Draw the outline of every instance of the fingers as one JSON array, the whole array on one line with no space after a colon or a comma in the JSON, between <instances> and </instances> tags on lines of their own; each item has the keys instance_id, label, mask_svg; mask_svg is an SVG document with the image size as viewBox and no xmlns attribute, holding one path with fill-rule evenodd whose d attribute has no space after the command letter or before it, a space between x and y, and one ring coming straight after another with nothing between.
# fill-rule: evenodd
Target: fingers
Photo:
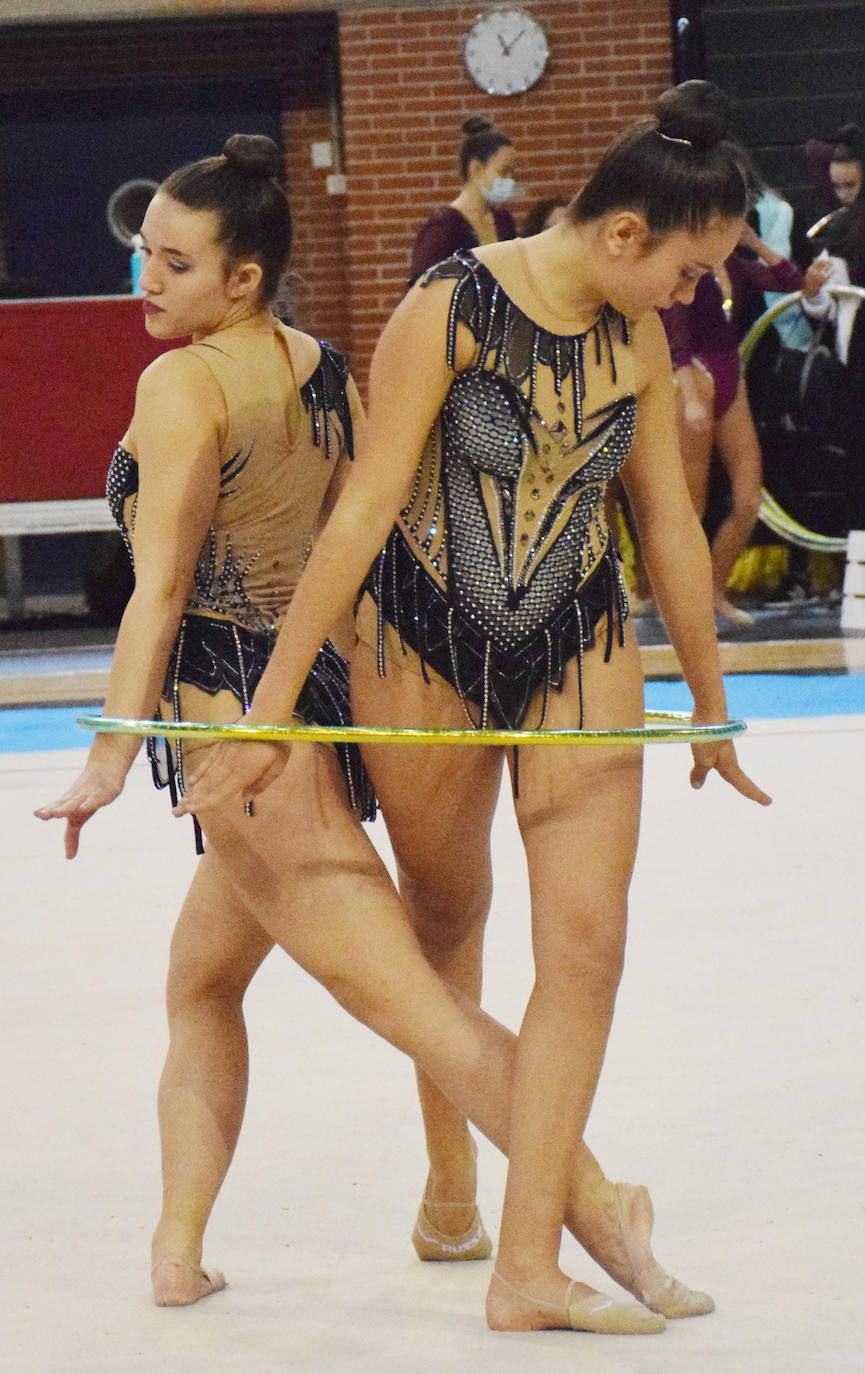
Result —
<instances>
[{"instance_id":1,"label":"fingers","mask_svg":"<svg viewBox=\"0 0 865 1374\"><path fill-rule=\"evenodd\" d=\"M288 758L289 750L284 746L260 743L223 743L208 751L209 755L188 785L186 795L174 806L173 814L178 817L188 814L200 815L205 810L251 799L269 787L282 771Z\"/></svg>"},{"instance_id":2,"label":"fingers","mask_svg":"<svg viewBox=\"0 0 865 1374\"><path fill-rule=\"evenodd\" d=\"M701 789L709 773L714 770L730 785L742 795L758 804L766 806L771 804L772 798L757 785L744 771L740 766L734 748L729 742L725 742L715 753L701 749L694 749L694 762L690 776L691 787L697 790Z\"/></svg>"},{"instance_id":3,"label":"fingers","mask_svg":"<svg viewBox=\"0 0 865 1374\"><path fill-rule=\"evenodd\" d=\"M65 855L68 860L74 859L78 854L80 832L85 820L76 822L68 818L64 839L64 845Z\"/></svg>"}]
</instances>

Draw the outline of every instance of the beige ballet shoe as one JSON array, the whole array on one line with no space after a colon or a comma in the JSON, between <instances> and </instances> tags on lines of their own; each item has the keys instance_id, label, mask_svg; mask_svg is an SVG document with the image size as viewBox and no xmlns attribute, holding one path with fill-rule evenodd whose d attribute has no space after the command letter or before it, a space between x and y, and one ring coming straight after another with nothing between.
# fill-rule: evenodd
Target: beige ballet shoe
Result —
<instances>
[{"instance_id":1,"label":"beige ballet shoe","mask_svg":"<svg viewBox=\"0 0 865 1374\"><path fill-rule=\"evenodd\" d=\"M651 1198L645 1186L617 1183L612 1185L618 1219L630 1270L627 1274L612 1276L646 1307L671 1319L709 1314L716 1304L708 1294L690 1288L667 1274L654 1258L651 1249L651 1236L654 1219Z\"/></svg>"},{"instance_id":2,"label":"beige ballet shoe","mask_svg":"<svg viewBox=\"0 0 865 1374\"><path fill-rule=\"evenodd\" d=\"M485 1229L477 1206L472 1203L434 1203L440 1207L465 1207L474 1206L474 1216L470 1227L460 1235L454 1236L442 1232L432 1224L426 1211L427 1199L423 1199L412 1235L412 1243L421 1261L458 1261L481 1260L489 1258L492 1252L492 1242Z\"/></svg>"},{"instance_id":3,"label":"beige ballet shoe","mask_svg":"<svg viewBox=\"0 0 865 1374\"><path fill-rule=\"evenodd\" d=\"M537 1299L519 1289L494 1270L493 1278L526 1305L525 1325L504 1327L497 1325L492 1329L503 1330L529 1330L562 1329L614 1335L656 1334L664 1331L666 1323L663 1317L636 1304L617 1302L602 1293L596 1292L571 1302L571 1294L578 1280L572 1280L566 1290L564 1301L561 1305Z\"/></svg>"},{"instance_id":4,"label":"beige ballet shoe","mask_svg":"<svg viewBox=\"0 0 865 1374\"><path fill-rule=\"evenodd\" d=\"M222 1273L216 1270L208 1271L178 1255L168 1255L157 1261L152 1268L151 1277L156 1306L169 1307L190 1305L225 1288L228 1282Z\"/></svg>"}]
</instances>

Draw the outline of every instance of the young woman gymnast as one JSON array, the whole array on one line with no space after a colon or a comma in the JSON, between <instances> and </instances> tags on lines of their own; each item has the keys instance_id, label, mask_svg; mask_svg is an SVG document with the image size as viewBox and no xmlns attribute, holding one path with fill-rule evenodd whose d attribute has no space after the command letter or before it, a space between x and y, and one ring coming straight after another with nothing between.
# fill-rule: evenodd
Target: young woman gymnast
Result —
<instances>
[{"instance_id":1,"label":"young woman gymnast","mask_svg":"<svg viewBox=\"0 0 865 1374\"><path fill-rule=\"evenodd\" d=\"M643 719L641 665L602 503L605 484L621 468L656 596L691 690L698 724L727 718L714 626L710 559L677 453L670 359L656 308L691 299L698 279L726 260L740 236L746 189L735 156L711 114L694 109L693 91L673 90L659 98L656 115L624 130L571 204L566 220L537 238L489 245L432 268L402 301L378 342L370 381L370 422L363 453L313 550L252 703L249 722L287 722L317 646L363 586L352 665L353 713L361 724L633 728ZM557 1264L560 1235L585 1147L581 1142L605 1049L622 964L628 892L640 824L641 750L614 748L526 749L509 755L517 815L529 867L536 976L514 1058L508 1136L510 1162L496 1267L487 1298L487 1321L498 1330L577 1324L572 1286ZM488 747L454 750L375 745L366 754L396 853L402 896L430 962L468 999L479 996L482 933L490 892L489 831L499 789L502 753ZM431 1169L419 1223L423 1237L482 1242L474 1202L475 1158L459 1102L440 1078L421 1081ZM269 795L298 752L272 743L231 743L211 748L179 810L198 813L206 831ZM695 744L692 783L698 788L713 769L747 797L764 804L770 799L742 772L730 741ZM696 1294L670 1304L679 1314L708 1310L712 1301ZM609 1186L597 1176L584 1195L610 1199Z\"/></svg>"}]
</instances>

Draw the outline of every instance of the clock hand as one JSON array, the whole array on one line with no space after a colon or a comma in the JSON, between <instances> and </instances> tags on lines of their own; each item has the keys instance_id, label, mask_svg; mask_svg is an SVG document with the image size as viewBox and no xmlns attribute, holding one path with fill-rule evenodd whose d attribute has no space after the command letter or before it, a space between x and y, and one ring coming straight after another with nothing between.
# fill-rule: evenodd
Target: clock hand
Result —
<instances>
[{"instance_id":1,"label":"clock hand","mask_svg":"<svg viewBox=\"0 0 865 1374\"><path fill-rule=\"evenodd\" d=\"M511 41L509 45L503 45L506 55L510 55L512 49L524 34L526 30L525 28L518 31L518 32Z\"/></svg>"},{"instance_id":2,"label":"clock hand","mask_svg":"<svg viewBox=\"0 0 865 1374\"><path fill-rule=\"evenodd\" d=\"M501 33L497 33L497 37L500 45L505 56L509 55L510 50L506 44L503 37L502 37Z\"/></svg>"}]
</instances>

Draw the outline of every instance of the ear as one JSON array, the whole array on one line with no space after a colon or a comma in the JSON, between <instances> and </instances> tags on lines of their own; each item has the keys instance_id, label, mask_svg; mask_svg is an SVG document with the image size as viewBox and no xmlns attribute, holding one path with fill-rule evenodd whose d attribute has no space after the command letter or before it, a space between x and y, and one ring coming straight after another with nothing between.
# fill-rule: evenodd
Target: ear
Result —
<instances>
[{"instance_id":1,"label":"ear","mask_svg":"<svg viewBox=\"0 0 865 1374\"><path fill-rule=\"evenodd\" d=\"M230 274L229 283L229 290L233 297L238 300L256 294L260 287L263 275L261 266L253 261L237 263Z\"/></svg>"},{"instance_id":2,"label":"ear","mask_svg":"<svg viewBox=\"0 0 865 1374\"><path fill-rule=\"evenodd\" d=\"M611 214L605 226L604 233L605 244L612 257L619 258L627 258L641 255L651 239L645 217L636 211L622 210Z\"/></svg>"}]
</instances>

